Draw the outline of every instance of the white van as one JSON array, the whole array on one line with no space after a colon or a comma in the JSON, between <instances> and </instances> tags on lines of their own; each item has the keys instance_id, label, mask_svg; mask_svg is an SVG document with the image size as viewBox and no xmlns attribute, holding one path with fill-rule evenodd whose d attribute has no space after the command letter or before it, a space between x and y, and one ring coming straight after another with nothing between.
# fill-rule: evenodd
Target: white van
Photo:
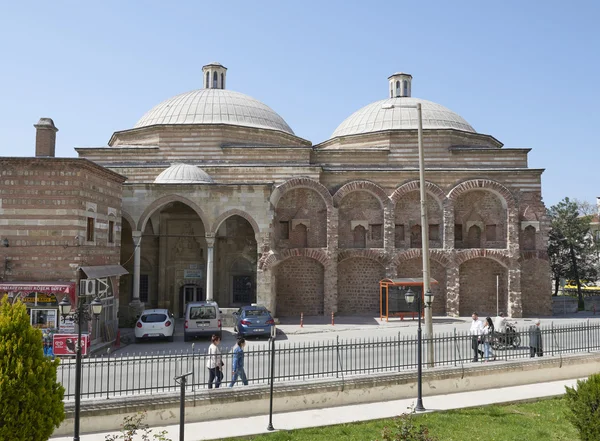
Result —
<instances>
[{"instance_id":1,"label":"white van","mask_svg":"<svg viewBox=\"0 0 600 441\"><path fill-rule=\"evenodd\" d=\"M222 338L222 329L221 312L217 303L213 301L203 301L201 302L191 302L186 305L184 329L184 341L188 341L192 338L199 336L211 336L215 334Z\"/></svg>"}]
</instances>

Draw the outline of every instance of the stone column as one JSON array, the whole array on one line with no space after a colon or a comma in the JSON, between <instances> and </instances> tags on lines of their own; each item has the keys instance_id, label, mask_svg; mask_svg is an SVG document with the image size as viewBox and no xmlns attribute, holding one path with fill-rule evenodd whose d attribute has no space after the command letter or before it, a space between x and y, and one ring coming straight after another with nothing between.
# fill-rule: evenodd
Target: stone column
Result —
<instances>
[{"instance_id":1,"label":"stone column","mask_svg":"<svg viewBox=\"0 0 600 441\"><path fill-rule=\"evenodd\" d=\"M507 230L507 248L509 252L509 257L514 258L520 257L519 230L520 230L519 213L519 209L515 207L508 209L507 217L508 221Z\"/></svg>"},{"instance_id":2,"label":"stone column","mask_svg":"<svg viewBox=\"0 0 600 441\"><path fill-rule=\"evenodd\" d=\"M336 313L338 309L338 275L337 256L336 254L324 269L324 315L327 316L332 312Z\"/></svg>"},{"instance_id":3,"label":"stone column","mask_svg":"<svg viewBox=\"0 0 600 441\"><path fill-rule=\"evenodd\" d=\"M213 294L214 272L213 270L214 250L214 245L215 239L214 235L206 234L207 250L207 255L206 278L206 301L214 301Z\"/></svg>"},{"instance_id":4,"label":"stone column","mask_svg":"<svg viewBox=\"0 0 600 441\"><path fill-rule=\"evenodd\" d=\"M391 258L393 254L395 247L395 217L394 208L391 200L384 208L384 248L387 255Z\"/></svg>"},{"instance_id":5,"label":"stone column","mask_svg":"<svg viewBox=\"0 0 600 441\"><path fill-rule=\"evenodd\" d=\"M266 307L275 318L277 313L276 306L276 297L274 291L273 274L273 270L270 269L264 270L257 268L257 283L256 287L257 293L257 303Z\"/></svg>"},{"instance_id":6,"label":"stone column","mask_svg":"<svg viewBox=\"0 0 600 441\"><path fill-rule=\"evenodd\" d=\"M142 231L133 231L132 236L134 244L134 265L133 284L133 288L132 303L140 303L140 277L141 257L141 253Z\"/></svg>"},{"instance_id":7,"label":"stone column","mask_svg":"<svg viewBox=\"0 0 600 441\"><path fill-rule=\"evenodd\" d=\"M508 316L518 318L523 317L521 289L521 274L520 265L517 263L508 270Z\"/></svg>"},{"instance_id":8,"label":"stone column","mask_svg":"<svg viewBox=\"0 0 600 441\"><path fill-rule=\"evenodd\" d=\"M455 239L454 232L455 218L454 205L453 201L446 199L443 203L443 249L454 249L454 243Z\"/></svg>"},{"instance_id":9,"label":"stone column","mask_svg":"<svg viewBox=\"0 0 600 441\"><path fill-rule=\"evenodd\" d=\"M458 317L460 313L459 294L460 288L459 267L452 261L446 271L446 310L447 315L453 317Z\"/></svg>"}]
</instances>

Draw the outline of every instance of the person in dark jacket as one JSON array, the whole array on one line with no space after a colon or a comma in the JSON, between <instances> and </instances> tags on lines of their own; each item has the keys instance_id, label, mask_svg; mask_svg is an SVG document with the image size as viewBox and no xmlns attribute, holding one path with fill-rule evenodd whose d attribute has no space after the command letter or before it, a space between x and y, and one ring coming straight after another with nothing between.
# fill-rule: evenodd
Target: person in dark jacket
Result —
<instances>
[{"instance_id":1,"label":"person in dark jacket","mask_svg":"<svg viewBox=\"0 0 600 441\"><path fill-rule=\"evenodd\" d=\"M244 385L248 385L248 383L244 368L244 355L245 339L241 337L237 339L237 344L234 349L233 354L232 376L232 380L229 386L230 388L233 387L239 377Z\"/></svg>"},{"instance_id":2,"label":"person in dark jacket","mask_svg":"<svg viewBox=\"0 0 600 441\"><path fill-rule=\"evenodd\" d=\"M539 357L543 356L543 346L542 335L540 327L540 321L539 319L535 321L535 324L530 327L529 331L529 335L530 357L533 358L537 354L538 358Z\"/></svg>"}]
</instances>

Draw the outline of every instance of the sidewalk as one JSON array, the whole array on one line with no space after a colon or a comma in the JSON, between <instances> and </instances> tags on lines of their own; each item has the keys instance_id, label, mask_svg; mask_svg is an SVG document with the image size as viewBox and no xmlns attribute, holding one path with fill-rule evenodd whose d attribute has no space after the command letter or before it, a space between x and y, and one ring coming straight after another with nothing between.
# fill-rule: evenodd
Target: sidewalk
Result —
<instances>
[{"instance_id":1,"label":"sidewalk","mask_svg":"<svg viewBox=\"0 0 600 441\"><path fill-rule=\"evenodd\" d=\"M276 430L288 430L322 426L394 417L406 412L408 408L414 405L414 398L378 403L373 403L277 414L273 414L273 425ZM577 380L568 380L502 388L424 397L424 406L430 411L438 411L520 401L562 395L566 386L574 386ZM187 441L213 440L232 437L240 437L267 433L268 415L262 416L194 423L187 423L185 427ZM167 437L173 440L179 440L179 425L153 428L155 432L167 429ZM81 435L81 441L104 441L107 433ZM72 437L50 438L55 441L71 441Z\"/></svg>"}]
</instances>

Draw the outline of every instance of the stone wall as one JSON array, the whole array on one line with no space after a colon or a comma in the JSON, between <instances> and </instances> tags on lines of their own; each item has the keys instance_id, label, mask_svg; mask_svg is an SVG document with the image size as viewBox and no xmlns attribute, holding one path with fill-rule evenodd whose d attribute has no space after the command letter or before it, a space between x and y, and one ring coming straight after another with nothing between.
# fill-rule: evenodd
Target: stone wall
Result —
<instances>
[{"instance_id":1,"label":"stone wall","mask_svg":"<svg viewBox=\"0 0 600 441\"><path fill-rule=\"evenodd\" d=\"M301 312L305 315L323 315L324 311L324 268L322 264L315 260L308 257L292 257L278 264L276 268L276 302L277 306L276 313L279 316L299 316Z\"/></svg>"},{"instance_id":2,"label":"stone wall","mask_svg":"<svg viewBox=\"0 0 600 441\"><path fill-rule=\"evenodd\" d=\"M523 313L524 317L539 316L548 316L552 314L552 282L549 262L546 260L532 258L524 260L521 264L521 290Z\"/></svg>"},{"instance_id":3,"label":"stone wall","mask_svg":"<svg viewBox=\"0 0 600 441\"><path fill-rule=\"evenodd\" d=\"M422 244L420 229L421 223L421 214L420 193L417 191L412 191L407 194L397 201L394 212L395 214L395 248L421 248ZM428 195L427 204L427 209L428 223L430 227L429 235L430 239L430 248L441 248L443 243L443 214L441 204L432 195ZM418 230L417 235L412 234L414 230Z\"/></svg>"},{"instance_id":4,"label":"stone wall","mask_svg":"<svg viewBox=\"0 0 600 441\"><path fill-rule=\"evenodd\" d=\"M370 193L365 191L356 191L348 194L342 199L339 208L339 248L383 248L384 236L383 230L384 218L384 211L380 201L376 197ZM353 225L353 222L360 222L360 225ZM360 241L364 234L365 241ZM364 229L359 231L360 227Z\"/></svg>"},{"instance_id":5,"label":"stone wall","mask_svg":"<svg viewBox=\"0 0 600 441\"><path fill-rule=\"evenodd\" d=\"M434 295L433 310L433 315L446 315L446 302L447 298L446 291L446 269L439 262L430 259L430 266L431 276L439 283L431 285L431 290ZM399 278L422 278L422 269L423 267L421 258L416 258L402 262L398 267L397 272Z\"/></svg>"},{"instance_id":6,"label":"stone wall","mask_svg":"<svg viewBox=\"0 0 600 441\"><path fill-rule=\"evenodd\" d=\"M338 264L338 311L340 314L353 315L377 315L380 311L380 298L379 281L385 278L385 270L384 266L374 260L365 258L350 258L343 261Z\"/></svg>"},{"instance_id":7,"label":"stone wall","mask_svg":"<svg viewBox=\"0 0 600 441\"><path fill-rule=\"evenodd\" d=\"M499 274L499 307L500 311L507 312L507 304L508 300L507 293L507 270L499 263L491 259L485 258L476 258L467 261L460 265L459 274L460 285L459 306L461 316L465 316L469 315L473 312L477 312L481 317L496 315L496 275Z\"/></svg>"},{"instance_id":8,"label":"stone wall","mask_svg":"<svg viewBox=\"0 0 600 441\"><path fill-rule=\"evenodd\" d=\"M489 191L479 190L473 190L460 195L455 204L455 248L505 248L507 241L507 212L498 196Z\"/></svg>"},{"instance_id":9,"label":"stone wall","mask_svg":"<svg viewBox=\"0 0 600 441\"><path fill-rule=\"evenodd\" d=\"M304 188L294 188L287 192L279 199L275 212L274 229L276 243L279 249L294 248L321 248L327 246L327 208L323 199L316 191Z\"/></svg>"}]
</instances>

